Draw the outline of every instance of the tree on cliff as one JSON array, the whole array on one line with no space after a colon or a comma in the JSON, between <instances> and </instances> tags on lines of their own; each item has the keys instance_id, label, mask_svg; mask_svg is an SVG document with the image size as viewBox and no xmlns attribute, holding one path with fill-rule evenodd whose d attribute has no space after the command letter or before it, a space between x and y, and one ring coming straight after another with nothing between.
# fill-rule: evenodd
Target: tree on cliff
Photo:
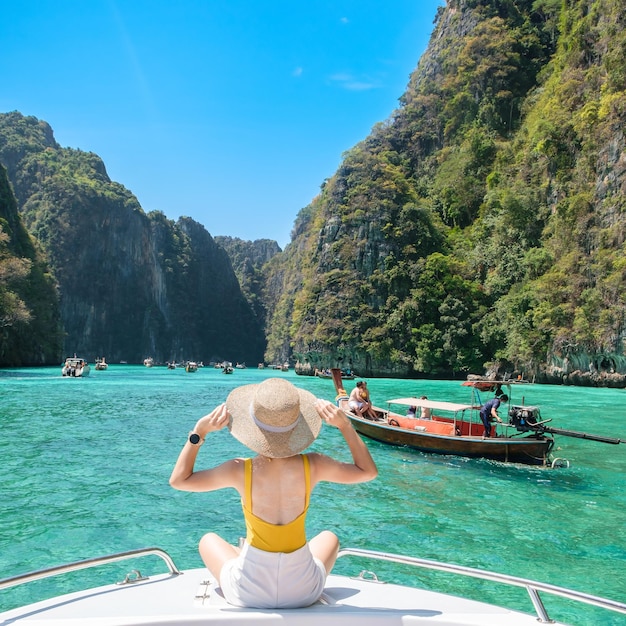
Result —
<instances>
[{"instance_id":1,"label":"tree on cliff","mask_svg":"<svg viewBox=\"0 0 626 626\"><path fill-rule=\"evenodd\" d=\"M25 230L17 213L16 202L9 185L5 169L0 165L0 364L6 366L33 365L51 362L60 362L62 341L56 285L34 242Z\"/></svg>"}]
</instances>

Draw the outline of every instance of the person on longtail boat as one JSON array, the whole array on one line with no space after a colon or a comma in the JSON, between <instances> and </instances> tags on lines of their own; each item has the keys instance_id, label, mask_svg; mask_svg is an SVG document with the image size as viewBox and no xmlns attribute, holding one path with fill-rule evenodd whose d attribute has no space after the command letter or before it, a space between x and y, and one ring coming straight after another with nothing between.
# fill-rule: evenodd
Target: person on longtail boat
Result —
<instances>
[{"instance_id":1,"label":"person on longtail boat","mask_svg":"<svg viewBox=\"0 0 626 626\"><path fill-rule=\"evenodd\" d=\"M348 405L359 417L363 417L363 413L366 407L367 402L366 398L362 395L362 389L364 384L362 381L358 381L353 389L350 394L349 398Z\"/></svg>"},{"instance_id":2,"label":"person on longtail boat","mask_svg":"<svg viewBox=\"0 0 626 626\"><path fill-rule=\"evenodd\" d=\"M508 402L508 395L503 394L490 400L483 405L480 410L480 416L485 429L484 437L491 437L491 425L492 421L496 421L502 423L501 419L498 415L497 410L501 404Z\"/></svg>"},{"instance_id":3,"label":"person on longtail boat","mask_svg":"<svg viewBox=\"0 0 626 626\"><path fill-rule=\"evenodd\" d=\"M352 409L361 417L366 417L370 419L376 419L376 414L373 409L369 397L369 392L367 388L367 383L364 381L358 381L355 386L350 395L348 405Z\"/></svg>"},{"instance_id":4,"label":"person on longtail boat","mask_svg":"<svg viewBox=\"0 0 626 626\"><path fill-rule=\"evenodd\" d=\"M429 407L423 406L421 408L421 413L420 415L421 419L431 419L431 410ZM419 398L422 400L427 400L427 396L424 395Z\"/></svg>"}]
</instances>

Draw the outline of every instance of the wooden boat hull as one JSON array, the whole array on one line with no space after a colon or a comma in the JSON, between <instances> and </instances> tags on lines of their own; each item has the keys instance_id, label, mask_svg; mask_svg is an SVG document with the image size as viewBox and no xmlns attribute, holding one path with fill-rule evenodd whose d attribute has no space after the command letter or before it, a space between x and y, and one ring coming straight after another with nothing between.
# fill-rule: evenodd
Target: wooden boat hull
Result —
<instances>
[{"instance_id":1,"label":"wooden boat hull","mask_svg":"<svg viewBox=\"0 0 626 626\"><path fill-rule=\"evenodd\" d=\"M348 416L357 432L366 437L384 443L397 446L405 446L425 452L476 458L484 458L507 462L521 463L535 465L544 465L548 463L548 455L553 445L553 440L549 438L538 438L531 436L520 438L512 438L496 437L488 438L438 434L423 432L392 426L385 422L368 420L347 412Z\"/></svg>"}]
</instances>

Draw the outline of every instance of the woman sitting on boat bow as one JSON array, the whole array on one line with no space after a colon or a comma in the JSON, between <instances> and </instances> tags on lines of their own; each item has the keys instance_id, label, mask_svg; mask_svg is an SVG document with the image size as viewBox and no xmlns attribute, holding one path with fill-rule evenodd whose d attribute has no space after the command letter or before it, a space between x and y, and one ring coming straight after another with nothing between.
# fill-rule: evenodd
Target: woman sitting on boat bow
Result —
<instances>
[{"instance_id":1,"label":"woman sitting on boat bow","mask_svg":"<svg viewBox=\"0 0 626 626\"><path fill-rule=\"evenodd\" d=\"M283 379L272 378L258 384L246 385L232 391L225 402L197 422L176 463L170 479L170 485L179 490L202 492L231 487L236 489L241 496L247 535L241 551L214 533L208 533L201 539L199 549L206 566L217 580L227 601L236 606L260 608L294 608L307 606L317 601L322 593L326 578L334 565L339 548L339 541L334 533L325 530L307 542L305 526L310 494L316 483L324 481L348 484L370 481L377 476L377 468L368 450L344 413L331 402L316 399L310 392L298 388ZM210 469L193 471L198 451L208 434L228 426L232 435L258 455L251 459L233 459ZM320 453L299 454L318 437L323 421L339 429L351 452L353 463L342 463Z\"/></svg>"}]
</instances>

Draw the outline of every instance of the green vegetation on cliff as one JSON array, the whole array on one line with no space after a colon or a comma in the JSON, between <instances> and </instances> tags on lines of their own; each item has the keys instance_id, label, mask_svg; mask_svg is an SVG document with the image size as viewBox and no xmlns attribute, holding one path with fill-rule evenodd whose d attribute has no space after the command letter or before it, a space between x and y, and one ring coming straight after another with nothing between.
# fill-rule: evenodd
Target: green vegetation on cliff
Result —
<instances>
[{"instance_id":1,"label":"green vegetation on cliff","mask_svg":"<svg viewBox=\"0 0 626 626\"><path fill-rule=\"evenodd\" d=\"M604 0L590 2L453 0L439 10L431 41L395 111L387 121L376 126L370 136L346 154L343 163L302 215L292 243L270 267L270 279L282 283L282 294L272 311L268 340L268 360L284 358L286 345L302 363L321 368L347 359L362 373L409 375L481 371L487 362L497 361L527 374L557 378L568 357L589 370L600 367L609 353L611 367L622 363L626 333L625 271L624 164L623 120L626 109L625 2Z\"/></svg>"},{"instance_id":2,"label":"green vegetation on cliff","mask_svg":"<svg viewBox=\"0 0 626 626\"><path fill-rule=\"evenodd\" d=\"M35 243L25 229L18 215L16 202L9 184L5 168L0 165L0 363L13 366L42 364L50 362L60 362L61 357L62 339L56 284Z\"/></svg>"},{"instance_id":3,"label":"green vegetation on cliff","mask_svg":"<svg viewBox=\"0 0 626 626\"><path fill-rule=\"evenodd\" d=\"M59 285L61 317L65 334L64 351L67 355L75 352L88 359L104 356L111 362L122 360L138 362L151 355L156 361L193 359L198 360L225 359L256 362L262 359L265 341L261 324L243 295L227 255L202 226L187 218L173 222L157 211L146 215L131 192L109 179L102 160L95 154L59 147L47 123L15 113L0 115L0 162L5 164L17 199L21 218L31 234L35 236L45 253Z\"/></svg>"}]
</instances>

